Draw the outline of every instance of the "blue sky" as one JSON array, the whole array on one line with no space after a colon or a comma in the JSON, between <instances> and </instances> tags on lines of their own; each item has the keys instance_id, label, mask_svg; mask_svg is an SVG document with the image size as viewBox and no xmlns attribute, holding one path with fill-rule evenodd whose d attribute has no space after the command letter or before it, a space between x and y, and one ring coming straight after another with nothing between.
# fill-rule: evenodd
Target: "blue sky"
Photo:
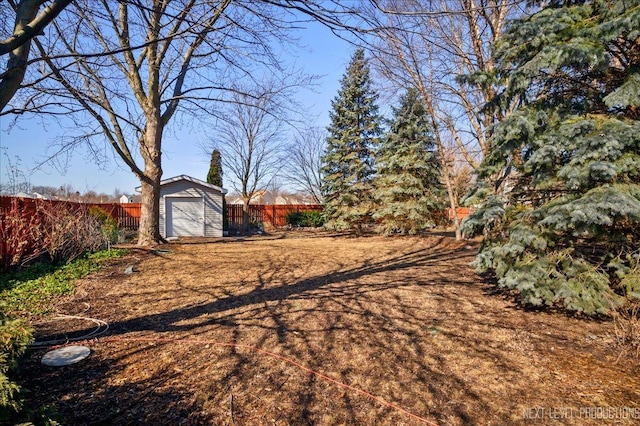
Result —
<instances>
[{"instance_id":1,"label":"blue sky","mask_svg":"<svg viewBox=\"0 0 640 426\"><path fill-rule=\"evenodd\" d=\"M101 167L96 165L92 155L82 148L78 149L70 156L61 156L57 158L58 165L45 164L37 168L47 157L53 154L51 147L56 138L62 134L62 130L56 122L46 122L36 119L30 121L22 120L11 129L12 117L3 115L0 119L0 183L7 183L9 179L7 173L10 163L17 165L32 185L43 185L57 187L69 184L82 193L90 190L111 194L117 188L126 193L132 193L139 183L135 176L118 161L107 146L102 154L109 160ZM328 113L339 86L339 81L354 50L353 46L333 35L330 31L318 24L311 23L306 30L300 30L300 44L308 48L299 50L295 62L310 74L322 76L317 87L312 90L299 90L298 100L308 109L306 116L319 118L313 124L324 127L329 124ZM204 180L209 166L208 160L198 143L205 141L206 135L191 131L185 127L166 134L163 143L163 179L185 174Z\"/></svg>"}]
</instances>

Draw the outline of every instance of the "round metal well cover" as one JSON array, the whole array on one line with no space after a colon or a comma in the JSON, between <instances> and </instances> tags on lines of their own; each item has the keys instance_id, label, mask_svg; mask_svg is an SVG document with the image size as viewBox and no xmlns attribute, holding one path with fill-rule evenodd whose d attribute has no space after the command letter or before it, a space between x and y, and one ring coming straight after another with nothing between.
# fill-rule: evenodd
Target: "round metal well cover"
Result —
<instances>
[{"instance_id":1,"label":"round metal well cover","mask_svg":"<svg viewBox=\"0 0 640 426\"><path fill-rule=\"evenodd\" d=\"M56 366L54 367L70 365L78 362L86 358L90 355L91 351L88 347L82 346L68 346L47 352L42 358L41 363L48 366Z\"/></svg>"}]
</instances>

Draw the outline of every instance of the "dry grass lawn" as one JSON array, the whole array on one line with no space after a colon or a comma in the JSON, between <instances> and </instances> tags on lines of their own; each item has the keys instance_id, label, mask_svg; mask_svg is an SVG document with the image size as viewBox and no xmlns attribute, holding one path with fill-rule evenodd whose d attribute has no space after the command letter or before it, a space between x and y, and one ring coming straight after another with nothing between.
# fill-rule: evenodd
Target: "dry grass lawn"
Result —
<instances>
[{"instance_id":1,"label":"dry grass lawn","mask_svg":"<svg viewBox=\"0 0 640 426\"><path fill-rule=\"evenodd\" d=\"M93 355L81 363L57 369L38 364L45 350L35 350L23 372L32 405L53 404L68 424L192 425L419 425L613 424L615 420L596 417L620 415L619 424L640 423L640 381L637 364L630 356L619 360L611 323L583 320L552 313L526 311L482 281L468 265L477 250L477 244L459 243L447 236L393 238L291 233L229 242L191 241L163 246L172 252L155 254L136 251L104 271L78 283L76 294L58 306L66 313L108 321L110 329L98 338L80 342L90 347ZM94 324L77 320L44 323L39 330L39 340L92 328ZM137 271L129 276L122 272L133 262ZM613 408L605 413L586 407Z\"/></svg>"}]
</instances>

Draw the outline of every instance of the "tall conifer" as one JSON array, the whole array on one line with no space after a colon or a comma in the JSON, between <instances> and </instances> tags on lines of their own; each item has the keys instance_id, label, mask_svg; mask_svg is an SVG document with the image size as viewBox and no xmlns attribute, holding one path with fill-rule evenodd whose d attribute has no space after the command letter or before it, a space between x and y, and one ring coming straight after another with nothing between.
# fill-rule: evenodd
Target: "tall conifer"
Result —
<instances>
[{"instance_id":1,"label":"tall conifer","mask_svg":"<svg viewBox=\"0 0 640 426\"><path fill-rule=\"evenodd\" d=\"M221 187L223 186L222 175L223 177L222 162L220 150L214 149L212 152L210 163L210 167L207 176L207 183Z\"/></svg>"},{"instance_id":2,"label":"tall conifer","mask_svg":"<svg viewBox=\"0 0 640 426\"><path fill-rule=\"evenodd\" d=\"M441 209L442 192L440 164L434 151L434 141L424 103L417 90L410 88L400 99L400 107L394 110L394 116L390 130L382 142L376 162L377 174L375 182L375 192L376 206L373 217L379 221L378 231L387 234L397 233L412 234L435 226L435 216Z\"/></svg>"},{"instance_id":3,"label":"tall conifer","mask_svg":"<svg viewBox=\"0 0 640 426\"><path fill-rule=\"evenodd\" d=\"M497 100L502 105L519 102L516 112L495 127L491 151L484 161L480 175L486 184L479 192L480 210L465 224L468 230L485 232L486 239L476 261L479 271L494 270L501 286L517 289L525 303L554 305L589 314L602 313L640 295L640 1L564 1L554 0L533 16L513 23L496 47L497 74L506 84L506 89Z\"/></svg>"},{"instance_id":4,"label":"tall conifer","mask_svg":"<svg viewBox=\"0 0 640 426\"><path fill-rule=\"evenodd\" d=\"M363 49L359 48L355 52L341 81L341 88L332 102L331 121L323 163L322 171L323 177L322 190L324 198L327 226L336 229L344 229L355 228L359 230L370 220L372 205L372 180L375 172L373 162L373 153L381 133L381 120L376 102L378 96L373 89L370 71Z\"/></svg>"}]
</instances>

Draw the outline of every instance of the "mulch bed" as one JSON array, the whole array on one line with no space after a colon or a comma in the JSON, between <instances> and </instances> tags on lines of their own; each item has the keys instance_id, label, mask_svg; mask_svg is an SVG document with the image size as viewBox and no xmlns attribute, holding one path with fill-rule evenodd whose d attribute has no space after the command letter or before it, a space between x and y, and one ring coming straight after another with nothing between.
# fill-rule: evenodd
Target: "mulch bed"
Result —
<instances>
[{"instance_id":1,"label":"mulch bed","mask_svg":"<svg viewBox=\"0 0 640 426\"><path fill-rule=\"evenodd\" d=\"M92 355L80 363L56 369L39 364L46 348L33 349L21 372L30 407L50 406L58 411L66 424L179 425L303 425L397 425L612 424L611 415L618 415L619 424L637 424L639 416L640 384L638 362L632 355L620 357L611 322L568 317L559 313L527 311L474 274L471 266L478 243L458 242L446 235L394 238L291 232L284 234L229 240L189 240L165 245L162 252L135 251L92 276L78 282L75 294L59 303L58 311L78 318L40 323L36 334L39 340L80 337L97 327L87 317L108 323L108 330L97 337L73 343L91 347ZM123 271L132 264L136 272L127 276Z\"/></svg>"}]
</instances>

